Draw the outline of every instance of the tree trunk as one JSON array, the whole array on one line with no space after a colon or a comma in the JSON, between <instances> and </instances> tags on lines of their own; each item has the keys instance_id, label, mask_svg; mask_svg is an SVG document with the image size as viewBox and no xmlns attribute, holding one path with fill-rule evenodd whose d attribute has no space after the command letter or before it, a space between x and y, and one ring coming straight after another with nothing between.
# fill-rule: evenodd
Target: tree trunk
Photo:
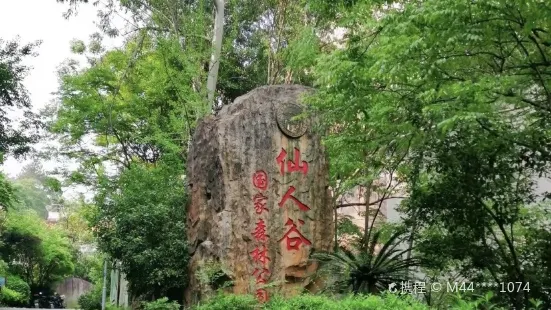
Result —
<instances>
[{"instance_id":1,"label":"tree trunk","mask_svg":"<svg viewBox=\"0 0 551 310\"><path fill-rule=\"evenodd\" d=\"M102 296L101 309L104 310L105 310L106 306L106 288L107 270L107 259L105 259L104 262L103 273Z\"/></svg>"},{"instance_id":2,"label":"tree trunk","mask_svg":"<svg viewBox=\"0 0 551 310\"><path fill-rule=\"evenodd\" d=\"M213 45L214 49L211 58L209 66L209 71L207 83L208 101L209 105L213 108L215 107L214 98L218 76L220 56L221 52L223 36L224 14L225 0L214 0L216 10L213 40Z\"/></svg>"},{"instance_id":3,"label":"tree trunk","mask_svg":"<svg viewBox=\"0 0 551 310\"><path fill-rule=\"evenodd\" d=\"M334 220L335 224L334 237L334 252L337 252L339 248L338 243L338 229L337 231L338 225L338 211L336 207L333 209L334 213ZM337 198L336 197L333 198L336 205L337 202L335 198ZM341 204L342 202L342 197L341 199Z\"/></svg>"},{"instance_id":4,"label":"tree trunk","mask_svg":"<svg viewBox=\"0 0 551 310\"><path fill-rule=\"evenodd\" d=\"M366 210L365 211L364 232L364 247L367 249L369 246L369 229L371 229L369 226L369 220L370 202L372 182L369 182L366 188L366 191L364 196L365 202L365 206Z\"/></svg>"},{"instance_id":5,"label":"tree trunk","mask_svg":"<svg viewBox=\"0 0 551 310\"><path fill-rule=\"evenodd\" d=\"M412 250L414 241L415 233L417 229L418 223L417 219L417 215L414 215L414 220L413 218L414 223L413 223L409 238L408 243L407 260L409 261L411 258L412 254ZM408 267L406 272L406 279L409 279L409 275L411 272L411 267Z\"/></svg>"}]
</instances>

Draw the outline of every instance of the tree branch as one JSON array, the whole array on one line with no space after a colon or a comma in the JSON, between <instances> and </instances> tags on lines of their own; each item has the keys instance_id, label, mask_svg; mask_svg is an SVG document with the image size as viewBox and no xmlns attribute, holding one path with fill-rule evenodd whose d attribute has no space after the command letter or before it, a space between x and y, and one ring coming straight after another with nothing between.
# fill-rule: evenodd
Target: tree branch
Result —
<instances>
[{"instance_id":1,"label":"tree branch","mask_svg":"<svg viewBox=\"0 0 551 310\"><path fill-rule=\"evenodd\" d=\"M370 203L369 205L376 205L385 200L392 199L404 199L408 197L402 196L390 196L388 197L384 197L376 200ZM335 207L336 209L341 208L355 206L364 206L367 204L363 203L358 203L360 202L356 203L350 203L340 204Z\"/></svg>"}]
</instances>

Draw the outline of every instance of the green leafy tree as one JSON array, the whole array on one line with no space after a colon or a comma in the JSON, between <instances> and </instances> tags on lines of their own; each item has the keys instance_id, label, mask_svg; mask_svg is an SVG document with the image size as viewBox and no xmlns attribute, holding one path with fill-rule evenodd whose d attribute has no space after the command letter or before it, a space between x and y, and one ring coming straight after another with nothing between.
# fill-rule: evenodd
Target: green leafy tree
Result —
<instances>
[{"instance_id":1,"label":"green leafy tree","mask_svg":"<svg viewBox=\"0 0 551 310\"><path fill-rule=\"evenodd\" d=\"M67 233L72 242L77 245L89 245L94 244L95 240L93 233L88 224L87 219L90 213L94 212L94 204L88 203L81 197L79 200L68 200L64 202L63 207L64 217L60 220L59 224L63 230Z\"/></svg>"},{"instance_id":2,"label":"green leafy tree","mask_svg":"<svg viewBox=\"0 0 551 310\"><path fill-rule=\"evenodd\" d=\"M7 219L6 224L6 229L2 235L2 259L9 263L11 269L17 274L21 275L27 283L34 283L34 277L35 263L39 260L41 256L40 244L41 240L39 236L44 225L33 211L25 211L21 213L11 213Z\"/></svg>"},{"instance_id":3,"label":"green leafy tree","mask_svg":"<svg viewBox=\"0 0 551 310\"><path fill-rule=\"evenodd\" d=\"M107 52L100 61L90 68L79 72L72 71L63 75L60 93L61 107L51 115L50 131L61 138L64 146L60 154L81 162L79 171L69 177L77 183L95 186L103 163L114 165L119 169L128 169L133 162L154 163L167 156L186 157L182 153L200 110L189 103L194 101L193 93L185 93L182 85L191 80L192 72L186 71L186 60L179 54L174 42L166 41L154 49L153 42L137 39L128 43L125 50ZM88 139L93 139L93 145L86 145L81 142ZM145 45L138 54L137 46L141 44ZM181 71L175 71L173 66L181 66ZM126 66L129 61L133 63L131 67Z\"/></svg>"},{"instance_id":4,"label":"green leafy tree","mask_svg":"<svg viewBox=\"0 0 551 310\"><path fill-rule=\"evenodd\" d=\"M50 132L62 141L62 149L57 155L70 158L79 163L78 171L67 171L65 175L70 183L88 186L95 194L93 205L84 207L71 215L64 222L74 238L86 238L87 230L79 231L81 215L85 216L96 235L101 250L111 258L120 261L134 295L148 299L167 295L180 300L186 278L187 251L185 245L184 185L182 179L188 141L197 118L203 114L200 93L191 90L197 72L193 56L181 53L180 41L169 38L162 38L143 29L130 38L122 50L94 53L92 48L97 42L74 48L77 52L89 51L90 67L79 71L71 62L61 71L60 108L47 111Z\"/></svg>"},{"instance_id":5,"label":"green leafy tree","mask_svg":"<svg viewBox=\"0 0 551 310\"><path fill-rule=\"evenodd\" d=\"M521 267L525 259L518 254L524 242L514 228L519 222L522 206L535 201L533 178L549 171L549 125L549 58L551 51L549 43L549 17L543 13L550 10L549 4L538 1L518 3L506 0L490 2L454 1L428 1L420 2L398 1L391 7L379 2L358 1L340 8L333 21L346 33L344 48L320 55L313 70L319 90L311 101L314 108L322 116L324 128L328 133L326 141L332 161L332 175L360 184L379 175L379 170L394 169L407 184L408 198L403 207L410 230L410 244L421 237L419 250L432 257L443 258L457 257L461 261L460 270L467 279L478 273L486 273L497 282L526 281L527 272ZM529 307L529 293L495 295L510 307ZM331 13L333 9L321 6L322 12ZM420 231L429 235L419 236Z\"/></svg>"},{"instance_id":6,"label":"green leafy tree","mask_svg":"<svg viewBox=\"0 0 551 310\"><path fill-rule=\"evenodd\" d=\"M75 265L74 276L88 281L94 284L101 284L103 277L103 257L97 254L89 255L77 254L77 257Z\"/></svg>"},{"instance_id":7,"label":"green leafy tree","mask_svg":"<svg viewBox=\"0 0 551 310\"><path fill-rule=\"evenodd\" d=\"M9 209L13 208L14 203L17 201L17 196L12 184L5 176L5 175L0 173L0 234L2 230L3 217L5 216L5 212Z\"/></svg>"},{"instance_id":8,"label":"green leafy tree","mask_svg":"<svg viewBox=\"0 0 551 310\"><path fill-rule=\"evenodd\" d=\"M116 182L105 188L97 198L97 212L91 221L97 235L100 248L113 258L121 262L121 270L125 273L131 293L148 299L163 296L180 299L187 279L187 265L188 257L185 236L185 201L184 184L180 178L174 178L170 166L160 165L156 167L146 167L137 165L124 172ZM115 192L110 188L118 188Z\"/></svg>"},{"instance_id":9,"label":"green leafy tree","mask_svg":"<svg viewBox=\"0 0 551 310\"><path fill-rule=\"evenodd\" d=\"M156 41L164 41L168 38L175 43L188 62L194 69L195 77L187 84L188 90L199 95L201 102L197 103L208 113L221 107L207 98L207 84L211 66L219 63L219 77L216 86L217 101L228 105L236 98L259 86L267 84L298 83L310 85L312 81L311 75L304 70L311 65L322 44L318 38L314 26L322 21L326 27L329 23L326 14L319 6L319 1L234 1L224 1L224 21L222 45L219 60L211 64L213 34L215 30L217 1L205 0L188 2L167 0L157 1L141 0L119 1L112 0L101 3L106 6L99 10L101 28L106 35L112 36L121 35L112 24L112 19L120 12L124 12L132 17L127 26L131 29L129 33L146 33ZM71 14L79 1L69 1ZM308 62L308 66L303 65L303 61ZM83 46L79 44L81 51Z\"/></svg>"},{"instance_id":10,"label":"green leafy tree","mask_svg":"<svg viewBox=\"0 0 551 310\"><path fill-rule=\"evenodd\" d=\"M20 294L20 300L15 303L9 306L23 307L27 307L31 296L31 292L29 284L24 281L19 277L11 275L6 276L6 288L10 289Z\"/></svg>"},{"instance_id":11,"label":"green leafy tree","mask_svg":"<svg viewBox=\"0 0 551 310\"><path fill-rule=\"evenodd\" d=\"M37 161L25 166L20 173L16 176L12 182L15 191L16 199L15 207L18 209L30 209L36 211L38 215L46 220L48 208L54 205L63 205L63 200L61 196L61 190L58 185L59 181L46 175L42 168L41 164Z\"/></svg>"},{"instance_id":12,"label":"green leafy tree","mask_svg":"<svg viewBox=\"0 0 551 310\"><path fill-rule=\"evenodd\" d=\"M198 98L196 94L188 91L186 83L193 81L194 70L189 60L179 53L180 48L177 41L164 39L153 44L153 36L138 34L123 50L107 52L87 69L79 71L68 68L62 74L62 82L60 94L61 109L51 111L50 132L60 137L63 145L60 155L72 158L80 164L78 170L66 174L70 183L88 186L96 193L92 207L85 206L82 210L96 234L101 250L114 259L121 261L133 294L146 298L168 294L179 300L186 277L185 216L183 212L184 194L182 177L187 144L197 116L203 113L193 102ZM76 229L80 217L75 213L76 218L68 217L66 224Z\"/></svg>"},{"instance_id":13,"label":"green leafy tree","mask_svg":"<svg viewBox=\"0 0 551 310\"><path fill-rule=\"evenodd\" d=\"M30 144L36 141L37 137L35 132L27 133L24 129L35 129L39 124L31 110L31 103L27 92L23 85L23 80L28 73L29 68L22 63L25 58L34 56L34 50L39 43L34 43L22 45L16 40L10 41L0 39L0 147L0 154L2 157L8 154L12 154L16 156L22 155L30 151ZM14 120L7 116L7 112L17 110L24 114L23 121L19 127L14 126Z\"/></svg>"},{"instance_id":14,"label":"green leafy tree","mask_svg":"<svg viewBox=\"0 0 551 310\"><path fill-rule=\"evenodd\" d=\"M5 156L11 154L15 156L20 156L29 152L31 143L36 142L38 137L36 130L40 125L35 116L31 111L31 103L27 92L22 82L28 73L29 68L22 63L24 59L34 55L34 50L39 43L34 43L22 45L16 40L10 41L0 39L0 164L4 161ZM11 207L16 200L13 187L6 179L4 175L0 173L0 209L7 209ZM14 120L6 114L14 111L23 112L23 119L19 126L14 125Z\"/></svg>"},{"instance_id":15,"label":"green leafy tree","mask_svg":"<svg viewBox=\"0 0 551 310\"><path fill-rule=\"evenodd\" d=\"M8 262L10 269L14 274L19 275L34 289L45 288L71 274L72 274L74 267L72 260L72 248L68 240L61 231L54 227L48 228L45 223L32 211L11 212L6 222L6 229L2 236L2 252L1 250L2 259Z\"/></svg>"}]
</instances>

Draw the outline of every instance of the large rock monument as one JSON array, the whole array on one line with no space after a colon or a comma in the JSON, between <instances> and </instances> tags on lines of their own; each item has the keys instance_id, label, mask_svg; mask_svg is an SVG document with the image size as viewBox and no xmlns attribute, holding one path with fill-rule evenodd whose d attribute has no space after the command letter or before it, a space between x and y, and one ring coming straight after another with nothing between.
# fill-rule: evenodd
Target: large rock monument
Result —
<instances>
[{"instance_id":1,"label":"large rock monument","mask_svg":"<svg viewBox=\"0 0 551 310\"><path fill-rule=\"evenodd\" d=\"M217 116L209 116L200 122L194 135L188 158L188 176L191 198L188 208L188 236L191 257L190 268L190 285L186 293L187 302L194 303L204 297L204 281L197 273L206 262L217 262L221 268L217 278L225 278L233 284L227 289L236 294L250 293L256 295L259 300L266 301L272 293L293 294L315 286L312 276L317 269L317 264L309 259L312 250L327 251L332 249L334 226L328 187L328 164L319 136L312 131L311 120L294 117L302 113L304 107L299 103L302 95L310 91L307 87L293 85L260 87L236 99L234 103L223 108Z\"/></svg>"}]
</instances>

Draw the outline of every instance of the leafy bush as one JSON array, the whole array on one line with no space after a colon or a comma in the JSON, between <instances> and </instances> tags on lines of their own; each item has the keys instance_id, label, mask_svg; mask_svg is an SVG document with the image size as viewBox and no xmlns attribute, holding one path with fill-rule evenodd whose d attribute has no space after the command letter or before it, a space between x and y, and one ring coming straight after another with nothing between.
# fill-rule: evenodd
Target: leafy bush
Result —
<instances>
[{"instance_id":1,"label":"leafy bush","mask_svg":"<svg viewBox=\"0 0 551 310\"><path fill-rule=\"evenodd\" d=\"M269 310L293 310L297 309L306 310L360 310L397 309L426 310L430 308L408 296L398 296L389 294L384 296L364 295L350 296L340 299L319 295L302 295L290 298L285 298L277 296L270 298L272 299L260 309ZM258 302L253 296L241 295L217 295L208 301L196 307L194 310L225 310L229 309L236 310L249 310L258 309Z\"/></svg>"},{"instance_id":2,"label":"leafy bush","mask_svg":"<svg viewBox=\"0 0 551 310\"><path fill-rule=\"evenodd\" d=\"M10 306L11 307L15 307L24 304L24 298L22 294L15 291L6 287L3 287L0 293L0 305Z\"/></svg>"},{"instance_id":3,"label":"leafy bush","mask_svg":"<svg viewBox=\"0 0 551 310\"><path fill-rule=\"evenodd\" d=\"M397 309L420 310L425 310L436 309L425 304L409 295L402 296L388 293L381 295L348 295L342 298L337 298L333 296L321 295L301 295L290 298L286 298L279 296L273 296L267 304L261 305L253 296L247 295L218 294L205 302L192 308L194 310L294 310L298 309L303 310L392 310ZM505 310L490 303L490 299L494 296L490 293L485 296L481 296L476 300L465 300L458 294L454 303L447 306L446 309L463 310L474 310L482 308L486 309ZM535 300L530 310L542 309L538 306Z\"/></svg>"},{"instance_id":4,"label":"leafy bush","mask_svg":"<svg viewBox=\"0 0 551 310\"><path fill-rule=\"evenodd\" d=\"M0 258L0 274L3 274L7 273L8 269L8 264ZM1 225L0 227L1 229Z\"/></svg>"},{"instance_id":5,"label":"leafy bush","mask_svg":"<svg viewBox=\"0 0 551 310\"><path fill-rule=\"evenodd\" d=\"M93 290L84 294L79 297L78 302L79 305L82 310L100 310L101 308L101 302L102 298L101 291L101 286L95 286Z\"/></svg>"},{"instance_id":6,"label":"leafy bush","mask_svg":"<svg viewBox=\"0 0 551 310\"><path fill-rule=\"evenodd\" d=\"M21 303L19 304L13 305L15 306L19 306L23 307L27 305L29 302L31 294L31 292L29 284L27 283L19 277L15 276L8 276L6 280L7 281L6 286L9 289L20 294L21 296Z\"/></svg>"},{"instance_id":7,"label":"leafy bush","mask_svg":"<svg viewBox=\"0 0 551 310\"><path fill-rule=\"evenodd\" d=\"M6 228L0 237L0 257L8 263L10 271L15 274L26 274L27 270L40 270L40 273L31 273L32 277L28 280L31 287L47 287L73 273L74 269L72 253L72 245L69 240L61 229L55 227L49 228L43 220L33 210L19 210L10 213L6 222ZM22 261L27 263L21 264L14 264L15 261Z\"/></svg>"},{"instance_id":8,"label":"leafy bush","mask_svg":"<svg viewBox=\"0 0 551 310\"><path fill-rule=\"evenodd\" d=\"M130 290L134 296L138 296L144 300L152 300L152 296L166 296L171 289L183 292L186 283L188 254L186 241L181 237L186 235L185 210L181 207L185 202L185 187L180 178L176 176L173 167L164 165L148 168L136 165L122 173L116 186L117 190L111 192L111 187L105 190L110 194L98 203L96 213L91 219L91 225L98 227L98 243L100 249L110 255L112 259L121 261L121 271L125 274ZM116 221L117 225L110 227L100 224L106 221Z\"/></svg>"},{"instance_id":9,"label":"leafy bush","mask_svg":"<svg viewBox=\"0 0 551 310\"><path fill-rule=\"evenodd\" d=\"M180 306L177 302L173 301L171 302L165 297L151 302L144 302L142 303L143 307L143 310L180 310Z\"/></svg>"},{"instance_id":10,"label":"leafy bush","mask_svg":"<svg viewBox=\"0 0 551 310\"><path fill-rule=\"evenodd\" d=\"M245 295L236 295L230 294L226 295L222 294L218 294L210 299L204 303L194 308L194 310L225 310L229 309L236 310L245 310L254 309L258 302L253 296Z\"/></svg>"},{"instance_id":11,"label":"leafy bush","mask_svg":"<svg viewBox=\"0 0 551 310\"><path fill-rule=\"evenodd\" d=\"M127 307L117 306L111 303L107 303L106 306L106 310L126 310L131 309Z\"/></svg>"},{"instance_id":12,"label":"leafy bush","mask_svg":"<svg viewBox=\"0 0 551 310\"><path fill-rule=\"evenodd\" d=\"M103 279L103 262L104 258L101 254L90 255L86 255L78 252L75 255L75 270L73 276L80 278L93 283L101 282Z\"/></svg>"}]
</instances>

